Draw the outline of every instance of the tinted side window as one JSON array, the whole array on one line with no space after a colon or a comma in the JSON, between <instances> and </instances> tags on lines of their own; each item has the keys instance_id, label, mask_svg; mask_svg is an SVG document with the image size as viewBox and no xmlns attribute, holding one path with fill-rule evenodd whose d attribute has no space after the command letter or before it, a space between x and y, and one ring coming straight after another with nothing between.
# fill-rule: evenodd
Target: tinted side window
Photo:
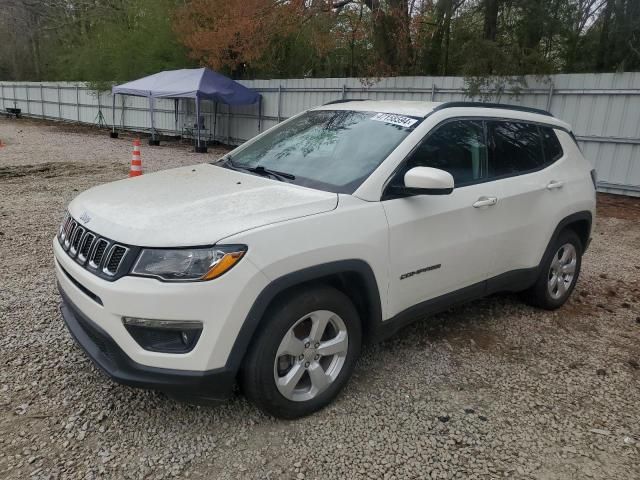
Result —
<instances>
[{"instance_id":1,"label":"tinted side window","mask_svg":"<svg viewBox=\"0 0 640 480\"><path fill-rule=\"evenodd\" d=\"M489 177L499 177L509 175L515 175L543 167L545 163L541 139L537 125L517 122L495 121L487 121L488 129L489 157Z\"/></svg>"},{"instance_id":2,"label":"tinted side window","mask_svg":"<svg viewBox=\"0 0 640 480\"><path fill-rule=\"evenodd\" d=\"M406 165L407 170L417 166L423 166L436 168L444 170L452 174L456 187L476 182L485 177L487 156L487 150L484 139L483 125L481 121L460 120L447 123L439 127L429 135L411 156Z\"/></svg>"},{"instance_id":3,"label":"tinted side window","mask_svg":"<svg viewBox=\"0 0 640 480\"><path fill-rule=\"evenodd\" d=\"M546 163L549 164L559 159L563 155L563 151L560 143L555 132L552 128L548 127L539 127L542 135L543 144L545 159Z\"/></svg>"}]
</instances>

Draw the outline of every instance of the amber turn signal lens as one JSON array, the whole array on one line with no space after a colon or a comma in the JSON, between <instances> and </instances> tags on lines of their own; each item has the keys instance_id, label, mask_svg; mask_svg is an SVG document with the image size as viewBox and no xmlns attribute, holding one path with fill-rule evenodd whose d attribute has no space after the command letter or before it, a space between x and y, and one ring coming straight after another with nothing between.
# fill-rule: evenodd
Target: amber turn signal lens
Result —
<instances>
[{"instance_id":1,"label":"amber turn signal lens","mask_svg":"<svg viewBox=\"0 0 640 480\"><path fill-rule=\"evenodd\" d=\"M202 280L208 280L215 279L229 270L244 256L245 252L243 251L227 253L200 279Z\"/></svg>"}]
</instances>

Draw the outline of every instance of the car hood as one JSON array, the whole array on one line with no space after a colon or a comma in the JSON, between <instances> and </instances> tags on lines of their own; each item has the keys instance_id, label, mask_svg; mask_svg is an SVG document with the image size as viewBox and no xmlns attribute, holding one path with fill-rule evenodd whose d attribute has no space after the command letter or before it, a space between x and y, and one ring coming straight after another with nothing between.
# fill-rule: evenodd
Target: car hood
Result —
<instances>
[{"instance_id":1,"label":"car hood","mask_svg":"<svg viewBox=\"0 0 640 480\"><path fill-rule=\"evenodd\" d=\"M130 245L156 247L209 245L236 233L265 225L329 211L336 208L338 200L337 194L312 189L207 164L172 169L106 184L89 189L76 197L69 206L69 212L87 228L110 239Z\"/></svg>"}]
</instances>

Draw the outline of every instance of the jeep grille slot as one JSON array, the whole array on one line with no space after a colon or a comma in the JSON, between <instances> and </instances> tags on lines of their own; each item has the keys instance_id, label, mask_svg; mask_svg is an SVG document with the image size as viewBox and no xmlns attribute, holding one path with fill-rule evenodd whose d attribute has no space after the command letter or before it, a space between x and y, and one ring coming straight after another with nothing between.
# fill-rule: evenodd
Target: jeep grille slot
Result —
<instances>
[{"instance_id":1,"label":"jeep grille slot","mask_svg":"<svg viewBox=\"0 0 640 480\"><path fill-rule=\"evenodd\" d=\"M87 229L67 213L62 220L58 235L58 241L69 257L74 258L76 262L97 276L112 281L127 273L133 258L132 250L136 253L139 249L114 242Z\"/></svg>"},{"instance_id":2,"label":"jeep grille slot","mask_svg":"<svg viewBox=\"0 0 640 480\"><path fill-rule=\"evenodd\" d=\"M104 256L106 250L109 245L108 241L102 238L96 241L96 246L90 259L89 265L93 268L98 268L100 265Z\"/></svg>"},{"instance_id":3,"label":"jeep grille slot","mask_svg":"<svg viewBox=\"0 0 640 480\"><path fill-rule=\"evenodd\" d=\"M95 239L95 235L92 233L87 231L84 237L81 242L78 253L77 258L78 262L84 263L87 259L91 248Z\"/></svg>"},{"instance_id":4,"label":"jeep grille slot","mask_svg":"<svg viewBox=\"0 0 640 480\"><path fill-rule=\"evenodd\" d=\"M67 250L69 249L73 235L78 224L75 220L72 220L67 227L65 238L63 245L64 249Z\"/></svg>"},{"instance_id":5,"label":"jeep grille slot","mask_svg":"<svg viewBox=\"0 0 640 480\"><path fill-rule=\"evenodd\" d=\"M112 276L116 274L119 267L128 249L118 244L112 246L107 257L103 271L106 274Z\"/></svg>"},{"instance_id":6,"label":"jeep grille slot","mask_svg":"<svg viewBox=\"0 0 640 480\"><path fill-rule=\"evenodd\" d=\"M69 251L69 255L73 257L77 254L79 246L86 230L82 226L77 226L72 235L70 245Z\"/></svg>"},{"instance_id":7,"label":"jeep grille slot","mask_svg":"<svg viewBox=\"0 0 640 480\"><path fill-rule=\"evenodd\" d=\"M71 217L68 212L67 212L64 217L59 230L59 237L60 241L64 241L66 234L67 227L68 227L70 222L72 221Z\"/></svg>"}]
</instances>

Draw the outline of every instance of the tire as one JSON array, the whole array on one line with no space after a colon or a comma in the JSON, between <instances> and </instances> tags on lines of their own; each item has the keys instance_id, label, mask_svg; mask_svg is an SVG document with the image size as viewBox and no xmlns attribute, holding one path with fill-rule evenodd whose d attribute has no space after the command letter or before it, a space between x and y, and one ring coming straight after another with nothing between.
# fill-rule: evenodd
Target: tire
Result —
<instances>
[{"instance_id":1,"label":"tire","mask_svg":"<svg viewBox=\"0 0 640 480\"><path fill-rule=\"evenodd\" d=\"M540 266L540 272L535 284L525 292L525 301L534 306L549 310L554 310L562 306L568 299L576 285L580 272L583 247L578 235L572 230L567 229L562 231L545 254ZM561 278L556 274L563 265L565 253L573 257L573 261L568 261L565 271L574 270L569 282L565 273Z\"/></svg>"},{"instance_id":2,"label":"tire","mask_svg":"<svg viewBox=\"0 0 640 480\"><path fill-rule=\"evenodd\" d=\"M247 398L263 411L278 418L293 419L308 415L328 405L338 394L350 378L360 353L362 338L361 323L355 307L345 294L329 286L316 286L297 290L275 301L267 310L259 331L250 345L240 372L240 386ZM325 334L319 333L319 327L326 321Z\"/></svg>"}]
</instances>

